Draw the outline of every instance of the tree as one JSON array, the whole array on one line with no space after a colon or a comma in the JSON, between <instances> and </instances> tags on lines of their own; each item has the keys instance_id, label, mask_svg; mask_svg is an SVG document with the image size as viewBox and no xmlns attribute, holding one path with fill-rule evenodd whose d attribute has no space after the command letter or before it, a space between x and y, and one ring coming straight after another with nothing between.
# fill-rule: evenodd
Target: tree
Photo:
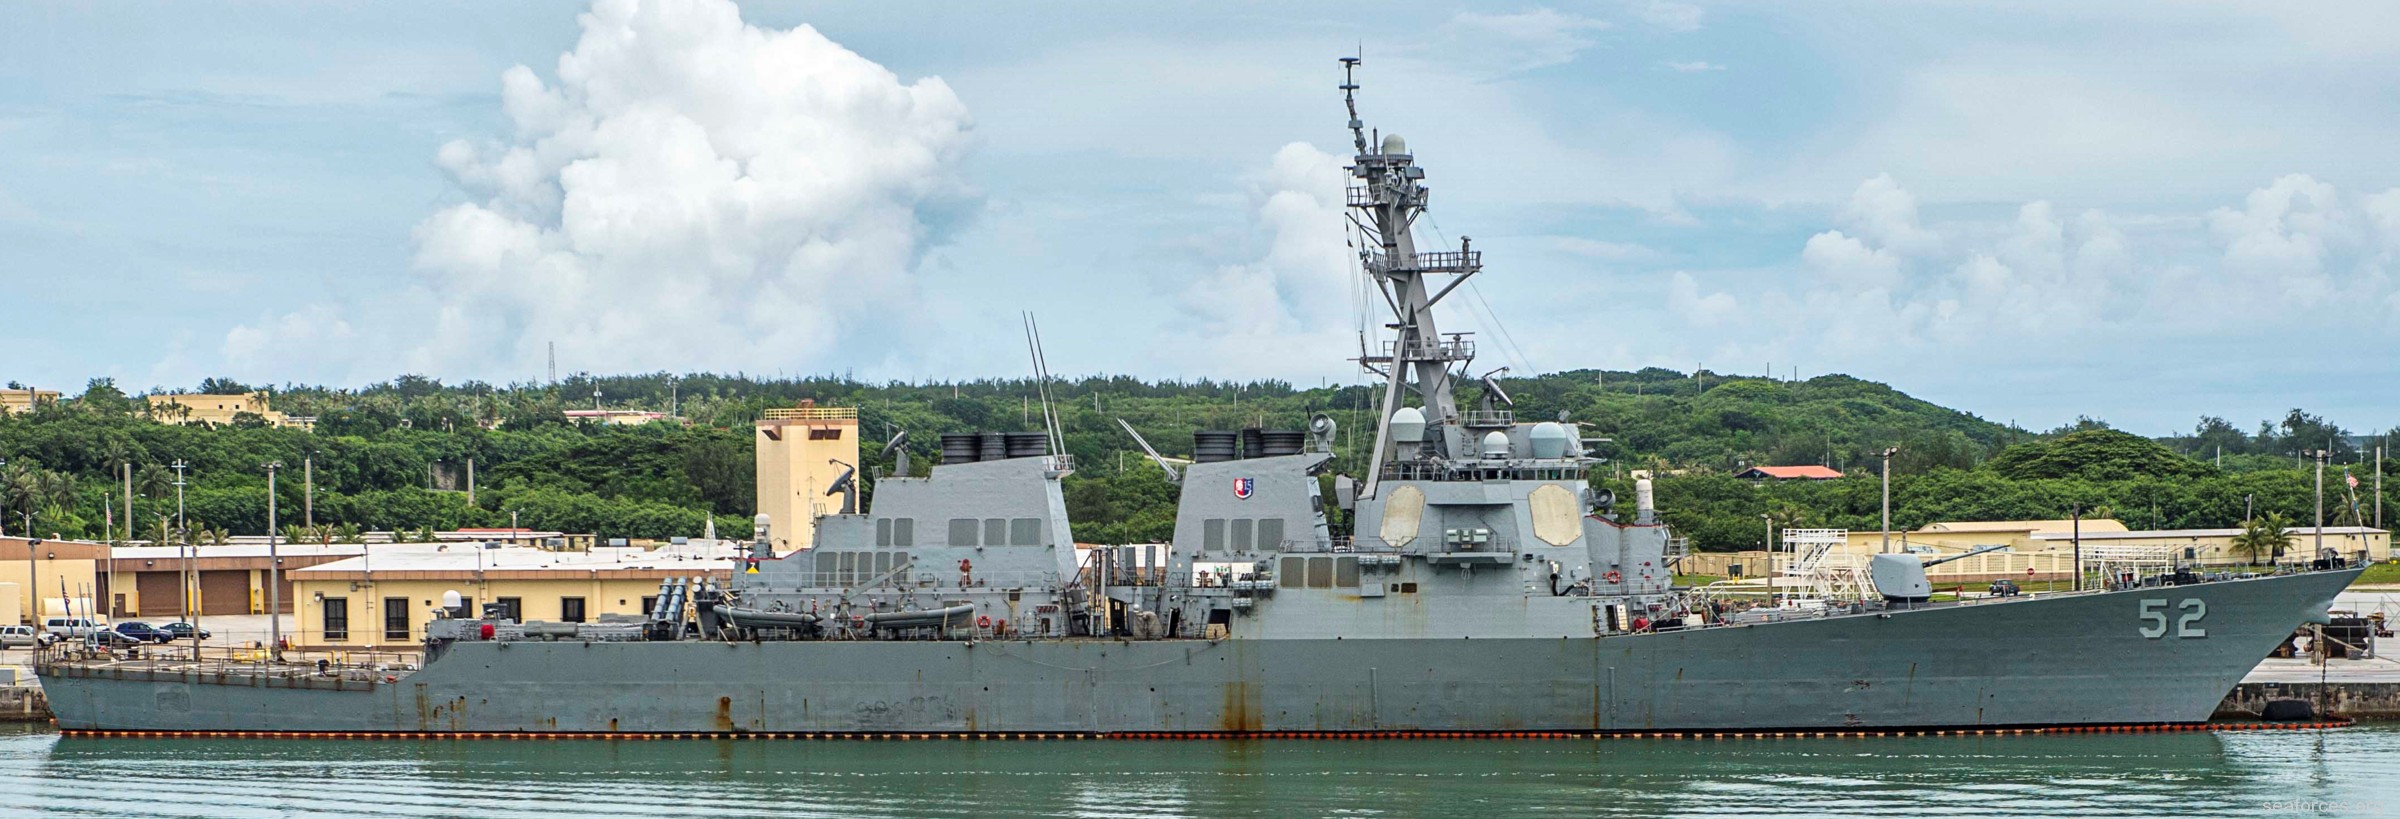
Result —
<instances>
[{"instance_id":1,"label":"tree","mask_svg":"<svg viewBox=\"0 0 2400 819\"><path fill-rule=\"evenodd\" d=\"M2152 440L2107 428L2093 428L2066 433L2055 438L2011 446L1994 456L1987 465L1993 472L2012 479L2077 478L2089 480L2128 480L2140 478L2196 478L2214 474L2215 469L2179 454Z\"/></svg>"},{"instance_id":2,"label":"tree","mask_svg":"<svg viewBox=\"0 0 2400 819\"><path fill-rule=\"evenodd\" d=\"M212 377L203 379L197 389L197 393L212 395L226 395L245 394L253 391L251 387L233 379Z\"/></svg>"},{"instance_id":3,"label":"tree","mask_svg":"<svg viewBox=\"0 0 2400 819\"><path fill-rule=\"evenodd\" d=\"M2243 523L2242 531L2233 538L2230 544L2247 555L2251 564L2261 564L2260 555L2274 556L2291 546L2294 540L2289 531L2291 522L2279 512L2271 512L2264 516L2251 518Z\"/></svg>"}]
</instances>

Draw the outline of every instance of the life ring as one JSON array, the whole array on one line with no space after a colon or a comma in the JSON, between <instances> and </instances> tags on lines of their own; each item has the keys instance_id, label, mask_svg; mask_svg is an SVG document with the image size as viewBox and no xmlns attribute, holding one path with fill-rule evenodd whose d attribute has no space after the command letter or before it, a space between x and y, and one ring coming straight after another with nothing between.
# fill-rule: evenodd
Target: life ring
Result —
<instances>
[{"instance_id":1,"label":"life ring","mask_svg":"<svg viewBox=\"0 0 2400 819\"><path fill-rule=\"evenodd\" d=\"M976 623L979 628L988 629L992 626L992 619L987 615L979 615L977 619Z\"/></svg>"},{"instance_id":2,"label":"life ring","mask_svg":"<svg viewBox=\"0 0 2400 819\"><path fill-rule=\"evenodd\" d=\"M1612 584L1620 583L1622 580L1622 576L1620 572L1613 570L1607 572L1604 576L1605 581Z\"/></svg>"}]
</instances>

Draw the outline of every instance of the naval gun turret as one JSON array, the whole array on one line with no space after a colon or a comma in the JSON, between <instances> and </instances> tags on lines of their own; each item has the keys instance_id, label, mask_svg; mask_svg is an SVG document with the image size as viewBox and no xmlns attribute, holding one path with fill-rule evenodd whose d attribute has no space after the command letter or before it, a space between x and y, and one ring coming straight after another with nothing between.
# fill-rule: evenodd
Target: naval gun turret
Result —
<instances>
[{"instance_id":1,"label":"naval gun turret","mask_svg":"<svg viewBox=\"0 0 2400 819\"><path fill-rule=\"evenodd\" d=\"M1929 560L1913 553L1879 553L1870 558L1871 577L1877 590L1884 598L1887 604L1900 605L1923 603L1930 599L1932 587L1925 571L1926 568L2007 548L2005 544L1984 545L1960 554Z\"/></svg>"}]
</instances>

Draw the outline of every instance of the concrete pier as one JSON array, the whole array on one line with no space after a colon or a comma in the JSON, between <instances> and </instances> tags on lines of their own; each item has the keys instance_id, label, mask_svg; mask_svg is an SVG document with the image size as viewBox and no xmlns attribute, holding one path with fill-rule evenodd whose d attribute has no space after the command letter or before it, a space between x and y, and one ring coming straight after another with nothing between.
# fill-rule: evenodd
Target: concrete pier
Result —
<instances>
[{"instance_id":1,"label":"concrete pier","mask_svg":"<svg viewBox=\"0 0 2400 819\"><path fill-rule=\"evenodd\" d=\"M51 716L47 703L40 688L34 685L0 687L0 722L48 722Z\"/></svg>"}]
</instances>

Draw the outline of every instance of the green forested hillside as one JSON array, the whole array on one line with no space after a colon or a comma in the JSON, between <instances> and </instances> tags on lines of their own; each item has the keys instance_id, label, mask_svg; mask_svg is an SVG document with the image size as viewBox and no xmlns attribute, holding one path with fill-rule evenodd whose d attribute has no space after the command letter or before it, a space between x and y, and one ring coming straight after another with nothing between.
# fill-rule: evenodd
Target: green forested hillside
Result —
<instances>
[{"instance_id":1,"label":"green forested hillside","mask_svg":"<svg viewBox=\"0 0 2400 819\"><path fill-rule=\"evenodd\" d=\"M1029 379L935 384L868 384L845 379L652 374L569 378L556 385L445 384L413 375L352 391L299 386L276 389L276 410L320 419L314 433L240 422L228 428L172 427L144 419L139 402L102 379L70 399L0 421L0 499L13 532L30 516L36 532L103 537L103 499L118 496L117 464L133 464L142 537L156 537L161 515L173 510L172 461L187 462L186 506L197 530L257 535L266 527L264 462L285 463L279 498L286 524L300 520L302 458L315 463L317 521L371 530L507 524L512 510L524 526L632 537L698 535L712 514L727 532L746 531L754 493L749 423L765 409L807 400L859 408L873 468L873 442L907 429L918 471L935 460L939 433L1040 428L1039 392ZM1879 515L1876 452L1894 445L1894 524L1909 528L1935 519L2062 518L2073 505L2138 526L2233 526L2243 518L2245 503L2306 521L2311 515L2308 476L2289 458L2306 441L2340 438L2335 471L2360 458L2344 432L2300 411L2251 435L2204 417L2192 436L2152 442L2092 422L2037 435L1911 398L1884 385L1836 375L1794 382L1648 369L1636 372L1580 371L1501 381L1521 418L1567 417L1612 440L1599 452L1610 461L1594 478L1631 498L1629 470L1652 470L1666 519L1705 549L1756 546L1767 524L1873 528ZM1341 423L1342 469L1360 470L1372 387L1302 389L1281 383L1165 383L1097 377L1053 382L1050 392L1080 469L1067 488L1079 540L1109 542L1163 539L1171 532L1175 491L1114 423L1125 418L1168 455L1187 455L1193 430L1300 426L1316 412ZM593 406L596 391L602 406L673 411L692 423L605 428L568 423L564 409ZM1749 465L1823 463L1851 473L1839 481L1755 485L1730 476ZM472 506L462 493L428 489L436 473L459 473L473 457L480 487ZM212 378L206 390L233 393L249 386Z\"/></svg>"}]
</instances>

